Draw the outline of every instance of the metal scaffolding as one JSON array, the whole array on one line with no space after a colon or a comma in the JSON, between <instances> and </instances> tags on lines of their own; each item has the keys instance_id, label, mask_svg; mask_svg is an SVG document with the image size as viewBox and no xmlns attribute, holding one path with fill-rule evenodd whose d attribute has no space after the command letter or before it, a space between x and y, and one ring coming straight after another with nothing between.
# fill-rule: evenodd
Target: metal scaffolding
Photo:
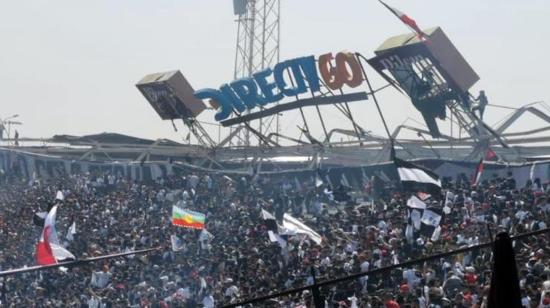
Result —
<instances>
[{"instance_id":1,"label":"metal scaffolding","mask_svg":"<svg viewBox=\"0 0 550 308\"><path fill-rule=\"evenodd\" d=\"M272 66L279 62L280 32L280 0L245 0L243 1L235 1L235 12L237 16L237 35L236 50L234 72L234 79L252 76L253 73ZM262 135L279 132L279 114L270 117L257 120L258 124L251 125L258 128L255 130ZM242 130L244 136L236 137L244 141L244 145L248 146L251 145L250 134L250 129ZM258 140L260 145L262 140Z\"/></svg>"}]
</instances>

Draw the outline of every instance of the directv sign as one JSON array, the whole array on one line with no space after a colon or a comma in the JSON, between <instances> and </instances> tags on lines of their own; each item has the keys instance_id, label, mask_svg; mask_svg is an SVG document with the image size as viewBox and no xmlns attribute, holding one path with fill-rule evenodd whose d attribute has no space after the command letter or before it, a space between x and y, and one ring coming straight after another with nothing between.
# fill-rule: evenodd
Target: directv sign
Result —
<instances>
[{"instance_id":1,"label":"directv sign","mask_svg":"<svg viewBox=\"0 0 550 308\"><path fill-rule=\"evenodd\" d=\"M276 64L273 69L269 68L256 73L251 77L238 79L228 84L224 84L218 89L207 88L199 90L194 93L195 97L202 100L209 99L219 106L218 111L215 116L216 121L221 121L228 118L234 110L239 113L282 100L285 97L294 97L309 91L314 92L320 91L320 76L327 87L333 90L339 89L345 84L352 88L360 85L363 81L361 67L353 54L341 52L334 57L331 53L320 56L317 65L314 56L301 57ZM285 80L285 74L290 74L294 84Z\"/></svg>"}]
</instances>

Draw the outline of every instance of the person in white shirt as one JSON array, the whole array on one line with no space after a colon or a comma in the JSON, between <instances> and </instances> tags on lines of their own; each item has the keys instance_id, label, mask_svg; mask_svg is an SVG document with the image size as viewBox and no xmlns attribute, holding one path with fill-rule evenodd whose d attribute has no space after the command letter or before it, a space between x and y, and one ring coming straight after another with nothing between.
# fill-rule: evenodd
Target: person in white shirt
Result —
<instances>
[{"instance_id":1,"label":"person in white shirt","mask_svg":"<svg viewBox=\"0 0 550 308\"><path fill-rule=\"evenodd\" d=\"M209 294L205 296L202 301L202 306L203 304L204 308L213 308L215 307L215 303L214 298L212 295L213 294Z\"/></svg>"},{"instance_id":2,"label":"person in white shirt","mask_svg":"<svg viewBox=\"0 0 550 308\"><path fill-rule=\"evenodd\" d=\"M231 298L236 297L239 295L239 290L237 286L233 285L232 285L226 289L224 293L226 295L224 296L233 297Z\"/></svg>"},{"instance_id":3,"label":"person in white shirt","mask_svg":"<svg viewBox=\"0 0 550 308\"><path fill-rule=\"evenodd\" d=\"M112 275L109 271L109 268L106 266L104 266L102 271L100 271L92 273L91 283L92 285L98 288L105 288L109 283Z\"/></svg>"},{"instance_id":4,"label":"person in white shirt","mask_svg":"<svg viewBox=\"0 0 550 308\"><path fill-rule=\"evenodd\" d=\"M415 270L411 268L412 269L405 269L403 272L403 279L405 279L409 288L409 290L413 290L420 282L420 277L417 276Z\"/></svg>"}]
</instances>

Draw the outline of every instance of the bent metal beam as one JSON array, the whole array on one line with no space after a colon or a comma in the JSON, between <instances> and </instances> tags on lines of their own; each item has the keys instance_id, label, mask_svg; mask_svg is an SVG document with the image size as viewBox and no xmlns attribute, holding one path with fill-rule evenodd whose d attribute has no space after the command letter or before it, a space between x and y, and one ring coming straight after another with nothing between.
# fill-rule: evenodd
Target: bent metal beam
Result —
<instances>
[{"instance_id":1,"label":"bent metal beam","mask_svg":"<svg viewBox=\"0 0 550 308\"><path fill-rule=\"evenodd\" d=\"M242 123L273 115L282 112L303 107L334 104L338 103L364 100L368 100L368 94L365 92L354 92L356 93L344 94L335 96L315 97L303 99L288 103L276 105L276 106L253 113L248 114L222 121L221 124L226 127Z\"/></svg>"}]
</instances>

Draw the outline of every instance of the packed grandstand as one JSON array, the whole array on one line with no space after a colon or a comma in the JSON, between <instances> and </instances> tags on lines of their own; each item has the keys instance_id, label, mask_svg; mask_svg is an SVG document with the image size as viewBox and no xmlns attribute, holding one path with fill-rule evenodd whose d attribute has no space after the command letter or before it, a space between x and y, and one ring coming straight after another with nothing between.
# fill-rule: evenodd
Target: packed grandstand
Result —
<instances>
[{"instance_id":1,"label":"packed grandstand","mask_svg":"<svg viewBox=\"0 0 550 308\"><path fill-rule=\"evenodd\" d=\"M239 177L192 172L142 182L106 172L67 175L32 180L4 173L0 181L0 267L4 270L37 264L36 247L45 223L37 215L56 206L58 242L77 259L153 247L160 248L151 254L112 259L79 267L62 268L2 277L2 304L11 307L216 307L313 283L312 267L317 280L339 277L396 264L420 257L489 241L493 232L506 231L513 235L546 228L550 211L550 186L539 178L518 184L513 176L503 177L493 176L475 186L464 176L443 179L441 196L421 197L414 206L399 183L373 177L365 181L359 190L340 184L333 186L317 177L302 182L286 177L253 176ZM320 289L328 307L482 307L487 299L491 269L491 250L484 249L452 256L410 267L397 268L384 275L371 275ZM546 307L550 305L550 273L548 236L543 235L514 242L524 307ZM305 291L250 305L273 307L311 307L312 293ZM173 206L205 215L204 228L185 228L172 223ZM422 212L436 206L443 209L436 228L425 228L429 223ZM292 217L313 233L282 232L288 217Z\"/></svg>"}]
</instances>

